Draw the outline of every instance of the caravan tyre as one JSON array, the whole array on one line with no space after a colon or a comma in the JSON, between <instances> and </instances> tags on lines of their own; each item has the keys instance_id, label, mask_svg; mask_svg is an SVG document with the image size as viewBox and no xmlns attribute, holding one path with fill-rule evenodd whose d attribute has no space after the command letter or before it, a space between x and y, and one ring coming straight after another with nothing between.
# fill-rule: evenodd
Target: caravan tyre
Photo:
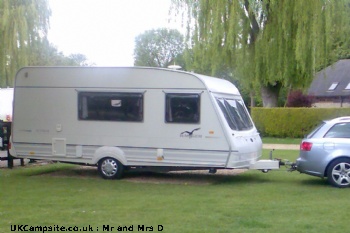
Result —
<instances>
[{"instance_id":1,"label":"caravan tyre","mask_svg":"<svg viewBox=\"0 0 350 233\"><path fill-rule=\"evenodd\" d=\"M99 161L98 166L98 170L101 176L105 179L120 179L123 174L124 166L117 160L115 158L107 157L108 158L103 158Z\"/></svg>"}]
</instances>

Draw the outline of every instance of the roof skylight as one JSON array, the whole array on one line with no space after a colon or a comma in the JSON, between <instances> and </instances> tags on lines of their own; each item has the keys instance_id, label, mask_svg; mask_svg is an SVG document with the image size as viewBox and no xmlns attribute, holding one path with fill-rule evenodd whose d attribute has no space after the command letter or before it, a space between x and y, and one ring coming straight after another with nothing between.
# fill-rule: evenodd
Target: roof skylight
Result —
<instances>
[{"instance_id":1,"label":"roof skylight","mask_svg":"<svg viewBox=\"0 0 350 233\"><path fill-rule=\"evenodd\" d=\"M334 91L338 85L340 83L336 82L333 82L329 88L328 87L328 91Z\"/></svg>"},{"instance_id":2,"label":"roof skylight","mask_svg":"<svg viewBox=\"0 0 350 233\"><path fill-rule=\"evenodd\" d=\"M348 83L348 84L345 88L345 90L350 90L350 83Z\"/></svg>"}]
</instances>

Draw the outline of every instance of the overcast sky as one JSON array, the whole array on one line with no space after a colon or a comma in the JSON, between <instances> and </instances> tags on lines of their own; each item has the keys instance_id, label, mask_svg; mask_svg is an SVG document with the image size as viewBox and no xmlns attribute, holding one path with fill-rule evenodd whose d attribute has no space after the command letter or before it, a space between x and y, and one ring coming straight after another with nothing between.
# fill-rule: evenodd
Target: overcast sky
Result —
<instances>
[{"instance_id":1,"label":"overcast sky","mask_svg":"<svg viewBox=\"0 0 350 233\"><path fill-rule=\"evenodd\" d=\"M53 14L50 19L50 28L48 36L49 40L57 47L57 49L67 55L75 53L80 53L86 55L89 61L94 63L99 66L133 66L133 54L135 37L147 30L164 27L182 30L179 18L176 23L174 19L169 21L169 10L171 0L48 0Z\"/></svg>"}]
</instances>

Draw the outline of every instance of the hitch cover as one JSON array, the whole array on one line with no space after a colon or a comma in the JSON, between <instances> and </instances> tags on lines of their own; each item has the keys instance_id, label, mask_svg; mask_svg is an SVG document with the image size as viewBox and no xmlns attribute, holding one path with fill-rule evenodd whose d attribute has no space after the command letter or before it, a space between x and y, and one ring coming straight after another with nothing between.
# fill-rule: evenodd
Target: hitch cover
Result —
<instances>
[{"instance_id":1,"label":"hitch cover","mask_svg":"<svg viewBox=\"0 0 350 233\"><path fill-rule=\"evenodd\" d=\"M278 160L260 160L255 163L250 165L249 169L262 170L275 170L280 168Z\"/></svg>"}]
</instances>

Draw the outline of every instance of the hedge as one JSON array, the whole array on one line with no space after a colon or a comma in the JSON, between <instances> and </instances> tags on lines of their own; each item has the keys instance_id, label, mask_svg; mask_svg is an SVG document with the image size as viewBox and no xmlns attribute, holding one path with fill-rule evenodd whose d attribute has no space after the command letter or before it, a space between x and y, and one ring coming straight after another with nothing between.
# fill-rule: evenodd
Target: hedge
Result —
<instances>
[{"instance_id":1,"label":"hedge","mask_svg":"<svg viewBox=\"0 0 350 233\"><path fill-rule=\"evenodd\" d=\"M287 137L294 138L303 138L307 134L315 127L319 124L324 120L330 119L343 116L350 116L350 108L261 108L255 107L251 109L251 115L255 125L258 130L262 136L269 137L276 137L283 138Z\"/></svg>"}]
</instances>

